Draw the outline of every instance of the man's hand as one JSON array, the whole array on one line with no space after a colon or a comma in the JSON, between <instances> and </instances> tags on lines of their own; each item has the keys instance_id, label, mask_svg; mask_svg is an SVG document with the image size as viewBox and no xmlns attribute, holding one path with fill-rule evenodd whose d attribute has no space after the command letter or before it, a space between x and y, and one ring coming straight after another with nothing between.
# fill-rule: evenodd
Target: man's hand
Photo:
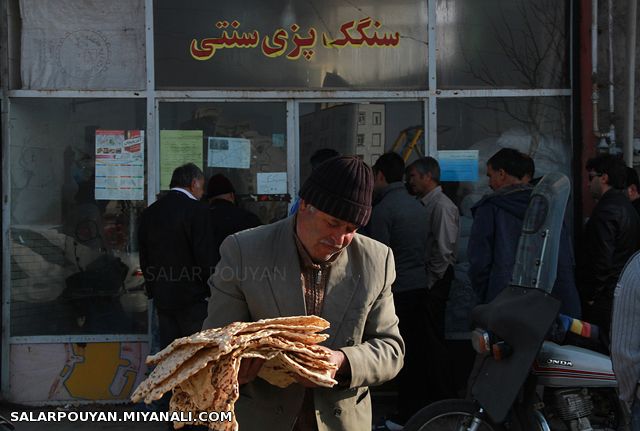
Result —
<instances>
[{"instance_id":1,"label":"man's hand","mask_svg":"<svg viewBox=\"0 0 640 431\"><path fill-rule=\"evenodd\" d=\"M254 380L266 360L259 358L243 358L240 367L238 375L238 383L241 385L248 383Z\"/></svg>"},{"instance_id":2,"label":"man's hand","mask_svg":"<svg viewBox=\"0 0 640 431\"><path fill-rule=\"evenodd\" d=\"M342 375L346 369L347 371L349 362L346 356L343 352L339 350L335 351L330 349L323 346L319 346L332 354L328 360L331 363L336 365L336 368L332 370L330 374L331 378L335 378L336 374L340 371ZM299 384L303 386L308 388L312 388L319 387L318 385L303 377L296 375L295 377Z\"/></svg>"}]
</instances>

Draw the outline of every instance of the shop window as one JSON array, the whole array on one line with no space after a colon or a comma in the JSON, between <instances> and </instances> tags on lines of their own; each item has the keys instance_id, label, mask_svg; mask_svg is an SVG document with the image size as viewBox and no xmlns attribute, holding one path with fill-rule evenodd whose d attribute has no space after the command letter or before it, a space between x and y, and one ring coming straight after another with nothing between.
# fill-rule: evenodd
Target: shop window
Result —
<instances>
[{"instance_id":1,"label":"shop window","mask_svg":"<svg viewBox=\"0 0 640 431\"><path fill-rule=\"evenodd\" d=\"M255 213L266 224L286 217L289 197L287 189L286 105L282 103L204 103L161 103L159 108L160 122L160 190L167 190L171 171L181 163L193 162L202 168L207 181L211 176L220 173L228 177L234 186L239 205ZM329 117L325 117L322 123L329 128Z\"/></svg>"},{"instance_id":2,"label":"shop window","mask_svg":"<svg viewBox=\"0 0 640 431\"><path fill-rule=\"evenodd\" d=\"M383 136L379 133L373 133L372 136L372 146L375 147L380 147L381 145L381 136Z\"/></svg>"},{"instance_id":3,"label":"shop window","mask_svg":"<svg viewBox=\"0 0 640 431\"><path fill-rule=\"evenodd\" d=\"M330 124L347 124L348 128L345 133L339 128L329 128L324 136L310 135L314 139L304 141L300 149L300 175L303 180L311 173L310 158L317 150L327 148L333 149L344 155L356 155L369 163L383 153L394 149L394 143L403 130L422 123L423 107L422 102L379 102L372 101L364 104L350 103L338 104L300 103L300 136L308 136L308 131L316 129L318 124L330 118ZM409 155L408 162L414 161L421 153L425 141L421 141ZM364 124L359 123L362 118L373 118L373 114L377 114L380 124L374 126L371 121ZM401 153L404 147L399 147L394 150Z\"/></svg>"},{"instance_id":4,"label":"shop window","mask_svg":"<svg viewBox=\"0 0 640 431\"><path fill-rule=\"evenodd\" d=\"M127 174L132 169L142 175L142 189L134 192L125 189L134 186L124 178L122 167L112 167L111 173L114 177L109 184L110 192L99 188L102 180L96 163L118 158L122 166L125 137L136 136L145 129L145 100L95 99L13 99L11 105L11 222L9 239L11 251L11 336L93 334L147 334L147 301L139 268L136 232L138 217L146 204L144 182L146 163L131 162ZM115 136L123 132L123 141L100 144L100 131L109 131ZM136 148L144 158L144 140L138 140Z\"/></svg>"},{"instance_id":5,"label":"shop window","mask_svg":"<svg viewBox=\"0 0 640 431\"><path fill-rule=\"evenodd\" d=\"M455 267L455 279L448 305L447 332L467 332L469 327L469 312L475 304L475 296L466 273L468 266L466 251L473 220L471 209L476 202L491 191L486 174L486 161L501 148L513 148L531 156L535 163L535 178L551 172L560 172L571 178L572 151L568 128L569 98L557 97L540 98L442 99L438 101L438 148L442 157L442 150L451 150L477 158L477 179L461 178L460 182L443 170L442 177L451 179L442 183L443 189L458 206L460 211L460 232L458 246L458 261ZM568 204L565 221L571 230L571 204ZM470 169L462 173L467 175Z\"/></svg>"},{"instance_id":6,"label":"shop window","mask_svg":"<svg viewBox=\"0 0 640 431\"><path fill-rule=\"evenodd\" d=\"M569 88L569 20L571 1L545 0L532 1L524 0L488 0L480 2L473 0L437 0L438 19L437 32L437 69L438 88L450 89L461 88L519 88L523 89L544 88Z\"/></svg>"}]
</instances>

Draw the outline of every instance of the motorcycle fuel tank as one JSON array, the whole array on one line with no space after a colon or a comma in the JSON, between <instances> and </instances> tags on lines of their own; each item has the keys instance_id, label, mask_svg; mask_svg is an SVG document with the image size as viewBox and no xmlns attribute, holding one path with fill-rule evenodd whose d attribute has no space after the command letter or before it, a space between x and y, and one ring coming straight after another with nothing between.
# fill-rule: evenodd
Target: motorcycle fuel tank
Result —
<instances>
[{"instance_id":1,"label":"motorcycle fuel tank","mask_svg":"<svg viewBox=\"0 0 640 431\"><path fill-rule=\"evenodd\" d=\"M616 387L617 384L610 357L597 352L570 345L559 345L545 340L531 370L538 380L538 384L550 387Z\"/></svg>"}]
</instances>

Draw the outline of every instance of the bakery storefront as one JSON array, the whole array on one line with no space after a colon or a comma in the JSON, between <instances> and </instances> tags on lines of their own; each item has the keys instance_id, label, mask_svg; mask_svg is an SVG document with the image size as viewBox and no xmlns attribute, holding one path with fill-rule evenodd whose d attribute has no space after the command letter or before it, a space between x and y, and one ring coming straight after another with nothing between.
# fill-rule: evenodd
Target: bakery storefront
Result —
<instances>
[{"instance_id":1,"label":"bakery storefront","mask_svg":"<svg viewBox=\"0 0 640 431\"><path fill-rule=\"evenodd\" d=\"M152 303L147 300L139 267L136 231L139 215L168 185L172 170L184 162L195 162L208 177L223 172L234 184L242 206L256 213L265 224L285 217L310 167L308 158L322 147L360 156L370 165L385 151L398 151L409 161L428 154L438 158L443 168L444 186L461 209L460 256L451 300L449 335L464 333L469 297L464 251L471 221L470 206L488 190L483 165L499 147L514 147L535 157L538 174L557 170L570 174L572 160L570 58L571 1L436 0L366 1L326 0L221 1L117 0L101 2L73 0L8 0L2 2L2 182L3 191L2 318L2 394L11 402L33 404L126 400L146 371L145 356L154 348Z\"/></svg>"}]
</instances>

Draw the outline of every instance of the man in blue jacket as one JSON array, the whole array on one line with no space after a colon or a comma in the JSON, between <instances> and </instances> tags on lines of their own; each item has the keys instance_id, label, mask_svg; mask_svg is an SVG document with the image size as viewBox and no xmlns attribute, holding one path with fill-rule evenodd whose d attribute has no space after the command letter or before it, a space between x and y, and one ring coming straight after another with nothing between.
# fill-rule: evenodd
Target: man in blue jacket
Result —
<instances>
[{"instance_id":1,"label":"man in blue jacket","mask_svg":"<svg viewBox=\"0 0 640 431\"><path fill-rule=\"evenodd\" d=\"M527 181L533 177L533 164L531 158L514 149L502 148L487 161L487 172L490 187L494 192L480 200L472 209L474 219L468 245L469 277L480 303L487 303L493 300L510 282L515 261L517 247L525 214L533 187ZM552 294L562 301L561 313L576 318L581 318L580 300L575 283L574 270L574 255L567 229L563 228L561 234L557 275Z\"/></svg>"}]
</instances>

